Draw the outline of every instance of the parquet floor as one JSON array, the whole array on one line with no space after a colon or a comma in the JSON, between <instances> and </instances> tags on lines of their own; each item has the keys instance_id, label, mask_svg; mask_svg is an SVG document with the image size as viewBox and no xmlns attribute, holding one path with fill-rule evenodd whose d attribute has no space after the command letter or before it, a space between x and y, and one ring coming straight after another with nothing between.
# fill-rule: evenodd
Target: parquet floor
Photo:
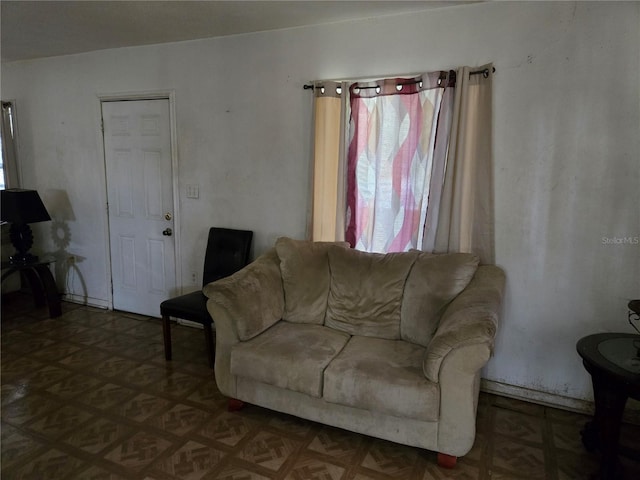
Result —
<instances>
[{"instance_id":1,"label":"parquet floor","mask_svg":"<svg viewBox=\"0 0 640 480\"><path fill-rule=\"evenodd\" d=\"M481 393L477 440L473 449L452 471L437 468L434 453L339 430L253 406L232 414L226 410L226 399L217 391L212 372L207 366L202 331L182 326L174 327L174 362L164 362L160 320L63 303L63 317L48 320L46 309L34 309L29 297L19 294L3 298L2 313L1 479L62 479L195 480L220 479L247 480L285 479L289 480L476 479L588 479L598 468L598 455L586 453L578 435L587 418L582 415ZM640 428L626 424L623 429L623 442L640 450ZM640 464L623 458L627 478L640 478Z\"/></svg>"}]
</instances>

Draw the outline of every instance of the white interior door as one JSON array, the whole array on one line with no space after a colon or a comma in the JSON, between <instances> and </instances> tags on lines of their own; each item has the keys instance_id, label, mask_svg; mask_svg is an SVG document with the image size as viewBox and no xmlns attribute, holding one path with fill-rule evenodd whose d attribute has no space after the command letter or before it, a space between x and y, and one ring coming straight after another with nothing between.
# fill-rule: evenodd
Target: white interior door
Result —
<instances>
[{"instance_id":1,"label":"white interior door","mask_svg":"<svg viewBox=\"0 0 640 480\"><path fill-rule=\"evenodd\" d=\"M160 303L169 297L169 293L175 289L175 247L174 238L170 112L168 99L102 102L102 117L103 121L109 221L113 301L114 309L158 317Z\"/></svg>"}]
</instances>

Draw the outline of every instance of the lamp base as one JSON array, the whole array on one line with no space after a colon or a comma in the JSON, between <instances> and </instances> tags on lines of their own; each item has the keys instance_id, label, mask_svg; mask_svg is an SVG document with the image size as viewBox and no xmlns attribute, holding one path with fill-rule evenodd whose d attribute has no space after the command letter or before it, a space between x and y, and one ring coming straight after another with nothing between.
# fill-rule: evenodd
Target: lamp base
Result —
<instances>
[{"instance_id":1,"label":"lamp base","mask_svg":"<svg viewBox=\"0 0 640 480\"><path fill-rule=\"evenodd\" d=\"M17 251L10 257L9 262L15 264L26 264L38 261L38 257L28 253L33 244L33 234L28 224L15 222L17 223L12 223L9 232L10 241Z\"/></svg>"}]
</instances>

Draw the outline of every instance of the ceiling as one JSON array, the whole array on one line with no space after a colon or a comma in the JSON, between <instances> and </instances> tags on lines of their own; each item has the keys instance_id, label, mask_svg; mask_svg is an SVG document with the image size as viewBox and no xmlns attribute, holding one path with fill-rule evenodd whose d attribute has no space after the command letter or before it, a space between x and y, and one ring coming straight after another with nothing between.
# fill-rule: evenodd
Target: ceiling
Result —
<instances>
[{"instance_id":1,"label":"ceiling","mask_svg":"<svg viewBox=\"0 0 640 480\"><path fill-rule=\"evenodd\" d=\"M0 49L2 62L14 61L78 53L103 49L171 42L346 21L361 18L399 14L474 2L458 1L319 1L309 0L287 1L192 1L188 0L176 1L23 1L0 0L1 32Z\"/></svg>"}]
</instances>

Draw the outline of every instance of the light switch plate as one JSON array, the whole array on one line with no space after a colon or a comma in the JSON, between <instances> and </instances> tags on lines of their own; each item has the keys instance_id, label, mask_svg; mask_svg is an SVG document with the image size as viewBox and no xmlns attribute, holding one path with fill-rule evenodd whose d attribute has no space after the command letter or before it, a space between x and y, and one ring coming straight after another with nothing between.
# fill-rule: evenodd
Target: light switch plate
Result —
<instances>
[{"instance_id":1,"label":"light switch plate","mask_svg":"<svg viewBox=\"0 0 640 480\"><path fill-rule=\"evenodd\" d=\"M187 198L199 199L199 185L187 185L186 188L186 194Z\"/></svg>"}]
</instances>

